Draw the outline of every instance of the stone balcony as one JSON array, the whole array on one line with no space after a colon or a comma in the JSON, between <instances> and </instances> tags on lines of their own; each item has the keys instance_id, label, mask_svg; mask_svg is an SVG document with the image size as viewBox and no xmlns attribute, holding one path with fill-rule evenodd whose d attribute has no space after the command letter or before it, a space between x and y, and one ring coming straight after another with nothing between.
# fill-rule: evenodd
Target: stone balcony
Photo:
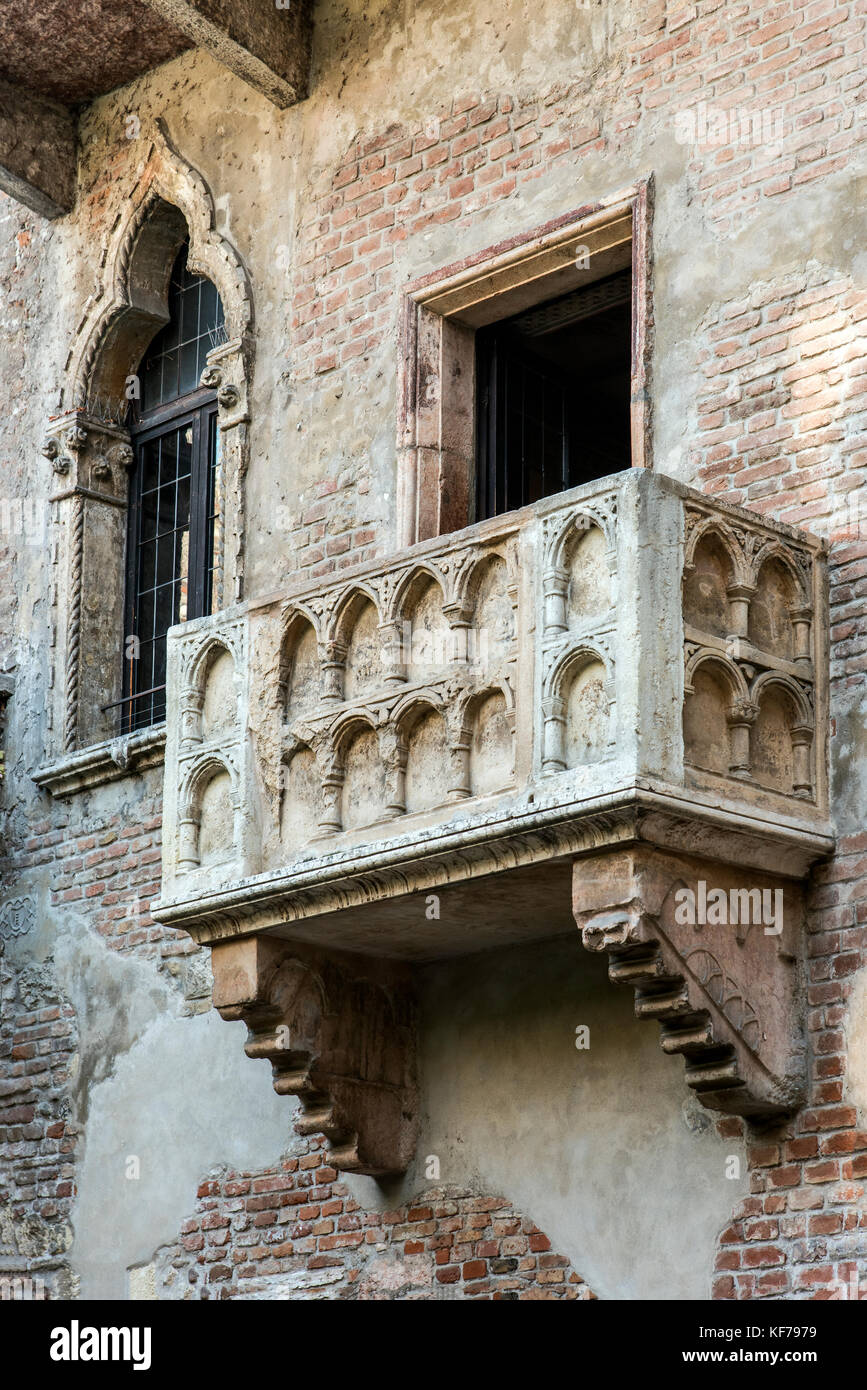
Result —
<instances>
[{"instance_id":1,"label":"stone balcony","mask_svg":"<svg viewBox=\"0 0 867 1390\"><path fill-rule=\"evenodd\" d=\"M661 1021L663 1048L685 1055L688 1079L708 1105L747 1114L779 1112L799 1103L802 878L833 847L827 811L827 636L824 549L818 539L739 509L724 507L664 476L632 469L355 569L311 581L172 630L169 639L163 885L156 915L214 947L215 1001L226 1017L245 1017L251 1028L251 1055L271 1057L278 1087L305 1095L302 1074L275 1051L275 1019L294 1017L313 986L273 985L289 950L295 971L317 979L315 1012L334 1019L360 968L377 997L402 991L411 964L580 929L584 946L609 952L611 979L635 987L637 1013ZM785 904L777 925L736 924L722 934L713 917L683 926L674 907L684 887L700 896L702 879L727 897L745 890ZM343 1166L385 1172L346 1139L354 1124L329 1122ZM382 1041L412 1026L371 1002L363 1011ZM324 1006L323 960L343 975Z\"/></svg>"}]
</instances>

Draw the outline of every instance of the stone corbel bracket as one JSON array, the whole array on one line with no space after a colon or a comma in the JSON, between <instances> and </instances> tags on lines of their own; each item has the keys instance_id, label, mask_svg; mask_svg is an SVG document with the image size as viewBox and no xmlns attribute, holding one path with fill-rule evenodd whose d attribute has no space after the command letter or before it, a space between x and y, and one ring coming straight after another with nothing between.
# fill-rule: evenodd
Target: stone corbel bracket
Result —
<instances>
[{"instance_id":1,"label":"stone corbel bracket","mask_svg":"<svg viewBox=\"0 0 867 1390\"><path fill-rule=\"evenodd\" d=\"M659 1022L661 1047L666 1054L684 1056L687 1083L707 1108L760 1121L791 1113L804 1103L805 1062L800 964L803 901L799 883L768 874L664 853L646 847L575 860L572 906L586 949L609 954L609 979L634 988L636 1017ZM719 913L702 911L702 901L716 891L725 905ZM783 911L778 923L760 909L745 913L746 902ZM692 912L686 889L695 897L698 911ZM720 915L723 921L696 920Z\"/></svg>"},{"instance_id":2,"label":"stone corbel bracket","mask_svg":"<svg viewBox=\"0 0 867 1390\"><path fill-rule=\"evenodd\" d=\"M414 1005L407 972L401 967L382 961L319 953L300 944L262 936L216 944L212 951L215 1006L226 1021L243 1020L248 1026L247 1056L270 1060L277 1094L298 1096L301 1104L294 1126L301 1135L324 1134L329 1144L329 1162L340 1171L361 1173L380 1178L405 1172L415 1152L418 1118Z\"/></svg>"}]
</instances>

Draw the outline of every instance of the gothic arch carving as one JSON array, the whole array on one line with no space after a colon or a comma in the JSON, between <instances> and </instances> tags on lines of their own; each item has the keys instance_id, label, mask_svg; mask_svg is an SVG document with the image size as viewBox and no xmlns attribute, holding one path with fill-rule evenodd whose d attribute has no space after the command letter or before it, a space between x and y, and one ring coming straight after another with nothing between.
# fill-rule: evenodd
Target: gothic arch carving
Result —
<instances>
[{"instance_id":1,"label":"gothic arch carving","mask_svg":"<svg viewBox=\"0 0 867 1390\"><path fill-rule=\"evenodd\" d=\"M191 761L186 770L178 793L178 868L182 871L198 867L202 862L202 824L205 811L204 799L209 787L220 779L228 779L228 810L230 814L230 827L226 823L222 805L215 808L215 820L220 847L224 857L230 857L239 847L239 820L241 804L238 771L232 759L225 751L219 755L210 751Z\"/></svg>"},{"instance_id":2,"label":"gothic arch carving","mask_svg":"<svg viewBox=\"0 0 867 1390\"><path fill-rule=\"evenodd\" d=\"M206 642L192 658L180 694L180 747L186 751L202 741L205 736L203 715L205 706L207 689L214 667L222 655L228 657L231 663L233 682L236 678L238 670L238 655L229 641L216 639ZM237 718L237 691L235 697L235 721Z\"/></svg>"},{"instance_id":3,"label":"gothic arch carving","mask_svg":"<svg viewBox=\"0 0 867 1390\"><path fill-rule=\"evenodd\" d=\"M377 729L377 722L374 712L367 708L357 708L341 716L331 727L329 734L329 743L338 762L342 764L348 744L361 732L368 731L376 733Z\"/></svg>"},{"instance_id":4,"label":"gothic arch carving","mask_svg":"<svg viewBox=\"0 0 867 1390\"><path fill-rule=\"evenodd\" d=\"M740 668L735 662L721 652L713 649L701 648L688 656L686 664L684 688L686 696L694 692L694 677L700 668L707 665L721 672L729 688L732 700L750 700L749 688Z\"/></svg>"},{"instance_id":5,"label":"gothic arch carving","mask_svg":"<svg viewBox=\"0 0 867 1390\"><path fill-rule=\"evenodd\" d=\"M565 633L576 626L584 627L588 621L594 622L615 603L616 583L616 555L615 536L616 508L602 505L569 516L565 523L548 518L544 529L545 541L545 560L543 569L544 623L546 632L553 636ZM575 566L584 542L594 531L603 540L605 548L601 555L591 559L589 564ZM578 605L580 613L575 613L575 584L580 579L589 588Z\"/></svg>"},{"instance_id":6,"label":"gothic arch carving","mask_svg":"<svg viewBox=\"0 0 867 1390\"><path fill-rule=\"evenodd\" d=\"M578 668L589 662L597 662L605 667L607 677L610 682L610 670L611 659L606 651L592 641L582 641L579 647L569 649L560 654L547 673L543 683L543 699L549 699L560 694L565 684Z\"/></svg>"},{"instance_id":7,"label":"gothic arch carving","mask_svg":"<svg viewBox=\"0 0 867 1390\"><path fill-rule=\"evenodd\" d=\"M445 611L450 597L446 581L442 573L434 566L426 563L420 563L415 565L401 577L389 599L387 611L383 618L383 623L411 623L418 599L432 583L436 588L441 608Z\"/></svg>"},{"instance_id":8,"label":"gothic arch carving","mask_svg":"<svg viewBox=\"0 0 867 1390\"><path fill-rule=\"evenodd\" d=\"M594 526L604 535L610 565L613 569L616 549L616 522L617 518L616 497L600 498L597 506L585 505L575 512L570 512L565 521L555 517L548 519L544 529L546 542L544 566L545 571L564 569L568 545Z\"/></svg>"},{"instance_id":9,"label":"gothic arch carving","mask_svg":"<svg viewBox=\"0 0 867 1390\"><path fill-rule=\"evenodd\" d=\"M455 605L468 614L475 616L479 593L488 570L498 562L504 566L507 579L507 588L514 585L515 577L513 570L513 552L505 546L498 546L473 557L461 572L454 597Z\"/></svg>"},{"instance_id":10,"label":"gothic arch carving","mask_svg":"<svg viewBox=\"0 0 867 1390\"><path fill-rule=\"evenodd\" d=\"M771 688L778 688L785 692L791 702L796 724L812 727L814 720L812 706L805 690L795 679L774 671L764 671L753 681L750 691L750 697L754 703L760 704L764 692Z\"/></svg>"},{"instance_id":11,"label":"gothic arch carving","mask_svg":"<svg viewBox=\"0 0 867 1390\"><path fill-rule=\"evenodd\" d=\"M813 708L807 691L795 680L778 672L766 671L757 677L752 686L751 695L757 713L752 732L751 769L757 782L788 794L810 799L813 792L812 750L815 722Z\"/></svg>"},{"instance_id":12,"label":"gothic arch carving","mask_svg":"<svg viewBox=\"0 0 867 1390\"><path fill-rule=\"evenodd\" d=\"M174 148L163 120L157 120L140 182L131 197L131 209L118 225L106 246L98 288L76 335L67 360L60 404L62 409L91 410L97 395L107 402L119 399L111 390L134 371L148 343L166 319L165 304L174 254L187 234L190 241L189 268L213 281L222 299L230 342L246 343L254 329L253 306L247 273L234 247L214 227L214 201L203 178Z\"/></svg>"},{"instance_id":13,"label":"gothic arch carving","mask_svg":"<svg viewBox=\"0 0 867 1390\"><path fill-rule=\"evenodd\" d=\"M418 691L406 696L392 712L388 724L381 732L388 782L388 805L397 814L424 811L443 804L449 799L450 783L450 740L444 700L437 691Z\"/></svg>"},{"instance_id":14,"label":"gothic arch carving","mask_svg":"<svg viewBox=\"0 0 867 1390\"><path fill-rule=\"evenodd\" d=\"M281 648L285 648L293 642L296 628L307 623L313 630L317 640L321 640L321 628L320 617L311 606L301 603L294 603L284 610L281 619Z\"/></svg>"},{"instance_id":15,"label":"gothic arch carving","mask_svg":"<svg viewBox=\"0 0 867 1390\"><path fill-rule=\"evenodd\" d=\"M579 763L600 761L605 755L613 739L615 690L612 674L613 660L601 644L590 641L561 653L551 666L543 682L542 705L544 723L543 732L543 771L559 772ZM584 672L599 668L603 674L600 693L597 679L595 691L589 691L580 708L571 709L573 688ZM600 710L600 695L604 708Z\"/></svg>"},{"instance_id":16,"label":"gothic arch carving","mask_svg":"<svg viewBox=\"0 0 867 1390\"><path fill-rule=\"evenodd\" d=\"M431 712L443 715L445 711L445 703L439 692L431 691L414 691L406 695L390 712L389 721L405 737L413 724L426 713Z\"/></svg>"},{"instance_id":17,"label":"gothic arch carving","mask_svg":"<svg viewBox=\"0 0 867 1390\"><path fill-rule=\"evenodd\" d=\"M309 713L322 696L322 664L320 652L319 627L316 617L305 607L300 605L283 614L279 650L279 675L275 691L275 697L282 719L293 719ZM313 650L309 652L305 681L303 669L298 671L303 642L309 633Z\"/></svg>"},{"instance_id":18,"label":"gothic arch carving","mask_svg":"<svg viewBox=\"0 0 867 1390\"><path fill-rule=\"evenodd\" d=\"M809 585L809 568L799 566L791 550L778 539L773 538L756 551L752 562L751 571L752 582L757 585L764 565L772 559L777 560L790 575L796 592L798 605L807 605L812 601Z\"/></svg>"},{"instance_id":19,"label":"gothic arch carving","mask_svg":"<svg viewBox=\"0 0 867 1390\"><path fill-rule=\"evenodd\" d=\"M321 659L326 682L326 698L341 700L358 697L382 683L384 670L380 607L375 589L359 583L345 592L340 599L331 623Z\"/></svg>"},{"instance_id":20,"label":"gothic arch carving","mask_svg":"<svg viewBox=\"0 0 867 1390\"><path fill-rule=\"evenodd\" d=\"M362 582L355 582L352 586L343 592L334 606L333 615L328 623L325 633L325 641L336 643L344 647L348 647L360 609L367 603L372 604L377 614L378 620L383 621L378 596L373 587Z\"/></svg>"},{"instance_id":21,"label":"gothic arch carving","mask_svg":"<svg viewBox=\"0 0 867 1390\"><path fill-rule=\"evenodd\" d=\"M233 651L230 643L218 637L206 642L196 654L190 666L188 681L191 688L203 694L212 666L219 655L224 653L232 659L233 667L237 667L237 653Z\"/></svg>"},{"instance_id":22,"label":"gothic arch carving","mask_svg":"<svg viewBox=\"0 0 867 1390\"><path fill-rule=\"evenodd\" d=\"M253 362L253 306L247 275L236 251L214 226L214 201L203 179L173 147L163 123L156 122L137 183L106 242L97 285L87 304L64 365L57 413L52 416L42 449L54 474L54 516L61 535L51 581L58 658L57 707L49 712L50 726L61 729L65 752L115 736L114 713L121 698L124 603L123 583L129 468L134 459L125 422L127 380L134 374L149 343L168 318L168 286L177 251L189 236L189 267L213 281L223 302L227 340L214 342L202 382L216 391L221 442L222 498L221 548L214 558L221 603L227 606L243 598L244 479L248 458L248 402ZM92 582L96 573L110 576L110 582L98 588Z\"/></svg>"},{"instance_id":23,"label":"gothic arch carving","mask_svg":"<svg viewBox=\"0 0 867 1390\"><path fill-rule=\"evenodd\" d=\"M715 518L692 512L687 512L687 532L684 555L684 569L688 571L694 568L696 551L702 543L712 539L717 541L728 557L731 567L730 584L752 584L752 572L748 559L732 533Z\"/></svg>"}]
</instances>

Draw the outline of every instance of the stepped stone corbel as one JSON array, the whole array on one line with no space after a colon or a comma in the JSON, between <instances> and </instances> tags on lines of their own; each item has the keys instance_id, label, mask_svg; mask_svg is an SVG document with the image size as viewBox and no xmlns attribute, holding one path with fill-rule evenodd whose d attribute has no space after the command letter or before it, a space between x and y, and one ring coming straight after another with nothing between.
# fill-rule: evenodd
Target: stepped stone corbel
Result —
<instances>
[{"instance_id":1,"label":"stepped stone corbel","mask_svg":"<svg viewBox=\"0 0 867 1390\"><path fill-rule=\"evenodd\" d=\"M321 953L299 944L260 936L213 945L214 1005L225 1020L243 1020L248 1026L247 1056L270 1060L277 1094L298 1096L301 1104L294 1126L299 1134L324 1134L329 1144L329 1163L339 1170L383 1177L405 1172L415 1152L418 1110L414 1006L407 972L396 963Z\"/></svg>"},{"instance_id":2,"label":"stepped stone corbel","mask_svg":"<svg viewBox=\"0 0 867 1390\"><path fill-rule=\"evenodd\" d=\"M576 860L573 879L573 911L587 950L608 953L610 980L634 988L636 1017L659 1022L662 1051L685 1058L687 1082L707 1108L759 1119L790 1113L803 1103L805 1085L802 1005L797 964L803 905L800 884L759 870L744 869L642 847Z\"/></svg>"}]
</instances>

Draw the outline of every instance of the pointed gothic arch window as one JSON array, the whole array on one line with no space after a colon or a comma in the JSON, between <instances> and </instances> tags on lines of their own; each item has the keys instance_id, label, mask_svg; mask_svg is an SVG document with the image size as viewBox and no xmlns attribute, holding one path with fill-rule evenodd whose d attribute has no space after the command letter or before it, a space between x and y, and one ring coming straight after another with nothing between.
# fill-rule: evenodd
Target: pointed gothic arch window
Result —
<instances>
[{"instance_id":1,"label":"pointed gothic arch window","mask_svg":"<svg viewBox=\"0 0 867 1390\"><path fill-rule=\"evenodd\" d=\"M150 343L139 368L140 397L134 402L129 424L135 457L132 474L127 549L126 608L126 642L121 729L125 734L163 721L166 713L166 632L174 624L209 614L216 605L221 497L216 391L199 386L208 353L226 338L223 307L215 286L206 278L192 273L187 267L188 243L184 243L173 266L168 297L169 320Z\"/></svg>"}]
</instances>

